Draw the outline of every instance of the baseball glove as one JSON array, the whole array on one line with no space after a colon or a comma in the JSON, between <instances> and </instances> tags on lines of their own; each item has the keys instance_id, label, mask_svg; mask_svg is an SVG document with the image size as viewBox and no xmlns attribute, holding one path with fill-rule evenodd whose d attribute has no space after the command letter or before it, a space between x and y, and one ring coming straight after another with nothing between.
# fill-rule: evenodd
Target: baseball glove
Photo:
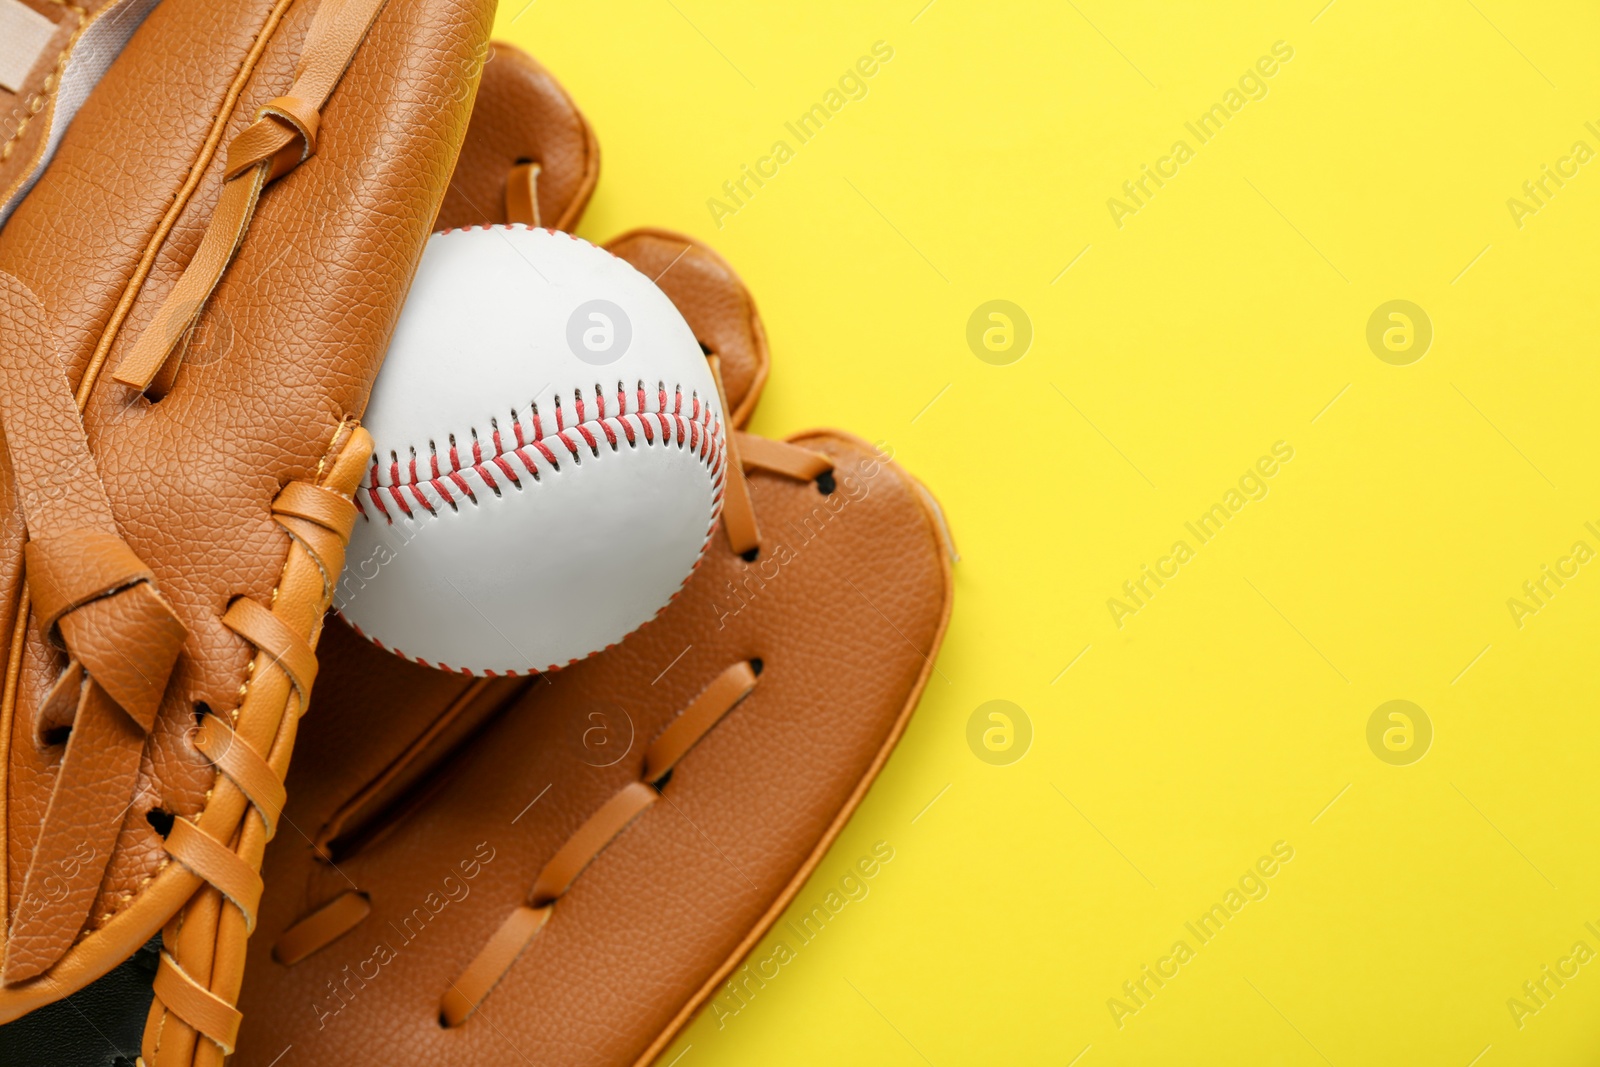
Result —
<instances>
[{"instance_id":1,"label":"baseball glove","mask_svg":"<svg viewBox=\"0 0 1600 1067\"><path fill-rule=\"evenodd\" d=\"M268 885L241 1000L245 1017L236 1064L477 1064L527 1061L543 1065L648 1063L737 969L814 869L894 747L929 676L951 607L951 547L932 497L877 449L844 434L819 430L782 443L732 432L723 530L680 595L652 622L612 648L543 678L475 677L429 669L384 653L335 620L324 635L317 715L307 718L283 823L263 866ZM576 108L531 58L496 45L440 223L576 222L596 180L594 139ZM722 259L687 237L638 230L607 245L661 286L682 312L720 373L728 424L743 429L757 402L770 365L766 337L748 292ZM763 982L765 959L738 974L746 994ZM884 845L870 866L893 857Z\"/></svg>"},{"instance_id":2,"label":"baseball glove","mask_svg":"<svg viewBox=\"0 0 1600 1067\"><path fill-rule=\"evenodd\" d=\"M0 914L5 917L0 1000L0 1062L99 1064L141 1049L148 1067L220 1063L234 1045L246 941L257 919L262 851L280 824L284 776L316 670L315 646L355 512L350 497L366 467L370 441L356 424L464 136L492 16L493 0L113 0L57 5L73 25L37 26L38 8L0 0L6 28L35 26L47 75L6 87L32 116L0 162L0 377L0 636L6 671L0 710Z\"/></svg>"}]
</instances>

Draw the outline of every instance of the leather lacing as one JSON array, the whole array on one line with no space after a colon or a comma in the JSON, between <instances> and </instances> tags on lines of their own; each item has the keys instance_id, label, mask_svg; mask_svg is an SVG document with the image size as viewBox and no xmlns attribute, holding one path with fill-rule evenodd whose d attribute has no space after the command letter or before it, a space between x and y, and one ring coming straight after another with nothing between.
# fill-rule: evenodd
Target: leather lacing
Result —
<instances>
[{"instance_id":1,"label":"leather lacing","mask_svg":"<svg viewBox=\"0 0 1600 1067\"><path fill-rule=\"evenodd\" d=\"M758 663L741 661L724 670L647 748L641 779L626 785L595 811L542 868L524 902L513 909L462 974L444 992L440 1006L440 1024L449 1027L460 1026L476 1009L549 920L556 905L590 863L638 817L658 799L676 763L756 686Z\"/></svg>"},{"instance_id":2,"label":"leather lacing","mask_svg":"<svg viewBox=\"0 0 1600 1067\"><path fill-rule=\"evenodd\" d=\"M7 328L0 363L15 388L0 394L0 411L28 536L18 620L33 614L48 645L65 653L65 664L38 709L40 720L72 724L5 943L4 982L12 986L46 973L74 946L99 890L139 778L140 764L187 631L146 566L120 535L81 416L92 378L74 395L62 367L59 336L41 301L15 278L0 275L0 307ZM256 714L251 734L277 738L269 761L235 730L238 720L204 721L196 745L221 771L207 806L195 820L173 819L165 845L173 860L196 879L198 890L167 926L146 1039L146 1057L158 1066L179 1061L218 1064L232 1050L240 1018L236 1009L243 940L253 926L261 891L259 863L283 801L281 778L298 715L305 707L317 665L310 639L328 605L356 512L350 500L321 485L296 481L277 494L271 513L293 538L284 573L302 575L309 564L321 575L321 598L311 605L294 596L268 607L242 597L230 605L220 622L257 649L256 676L277 669L288 683L280 708ZM161 395L173 382L186 335L245 237L263 187L314 153L321 111L385 0L324 0L315 11L291 92L268 103L230 146L222 196L198 251L117 374L119 379ZM350 456L364 466L371 444L365 432L341 425L333 465ZM64 866L61 856L85 847L89 859Z\"/></svg>"},{"instance_id":3,"label":"leather lacing","mask_svg":"<svg viewBox=\"0 0 1600 1067\"><path fill-rule=\"evenodd\" d=\"M544 866L524 902L513 909L473 960L442 995L439 1022L446 1027L460 1026L473 1014L550 919L556 905L591 862L660 797L678 762L755 689L763 665L760 659L738 662L724 669L647 747L640 779L624 787L593 813ZM731 552L748 557L759 551L760 534L744 470L752 466L799 480L822 480L833 468L828 457L791 445L737 432L728 436L729 463L723 521ZM707 356L723 406L724 423L731 426L717 355Z\"/></svg>"},{"instance_id":4,"label":"leather lacing","mask_svg":"<svg viewBox=\"0 0 1600 1067\"><path fill-rule=\"evenodd\" d=\"M467 967L441 995L440 1024L449 1028L465 1023L550 920L556 906L592 861L626 830L635 819L658 800L679 762L755 689L764 665L760 659L736 662L719 673L647 747L639 778L621 789L595 811L545 864L524 900L512 910ZM747 558L759 549L760 533L744 472L754 468L801 481L816 481L825 493L833 490L829 457L799 447L735 431L728 438L729 474L722 519L730 551ZM286 929L275 942L273 956L281 965L294 965L350 931L368 916L372 909L368 893L350 889L309 913ZM718 357L708 357L722 403L725 425L730 425Z\"/></svg>"},{"instance_id":5,"label":"leather lacing","mask_svg":"<svg viewBox=\"0 0 1600 1067\"><path fill-rule=\"evenodd\" d=\"M507 222L512 224L521 223L537 228L543 227L537 196L537 179L541 172L541 165L537 161L523 160L514 165L508 175L504 199L504 205Z\"/></svg>"},{"instance_id":6,"label":"leather lacing","mask_svg":"<svg viewBox=\"0 0 1600 1067\"><path fill-rule=\"evenodd\" d=\"M324 0L316 9L291 89L260 108L253 123L229 144L222 192L198 249L149 326L117 367L113 378L158 398L171 389L184 353L180 342L188 335L245 238L265 186L297 167L315 153L323 108L386 0Z\"/></svg>"},{"instance_id":7,"label":"leather lacing","mask_svg":"<svg viewBox=\"0 0 1600 1067\"><path fill-rule=\"evenodd\" d=\"M207 711L202 712L194 738L195 748L215 766L220 775L208 810L244 804L258 819L246 821L228 843L217 839L199 822L176 817L164 843L170 856L205 881L237 911L247 934L253 930L263 886L259 869L265 846L275 833L286 795L280 771L233 729L233 716ZM322 573L322 609L330 602L357 512L351 500L319 485L298 481L289 483L273 500L272 515ZM280 723L273 750L286 734L292 738L297 717L306 709L318 664L310 642L271 610L248 598L239 598L232 603L220 621L265 656L256 669L269 665L285 674L294 699ZM165 1009L215 1045L223 1056L231 1054L242 1017L233 1004L187 970L173 946L181 943L182 913L168 927L154 984L156 1010Z\"/></svg>"},{"instance_id":8,"label":"leather lacing","mask_svg":"<svg viewBox=\"0 0 1600 1067\"><path fill-rule=\"evenodd\" d=\"M559 849L537 877L526 907L519 907L466 973L454 983L458 989L483 984L478 979L493 974L483 992L497 980L505 967L497 969L511 929L526 933L504 960L506 967L543 923L543 916L533 926L519 913L546 910L562 896L591 861L640 813L656 799L679 760L755 687L762 665L759 661L739 661L725 670L690 703L647 749L640 780L630 784L608 801ZM359 890L348 890L304 916L281 934L272 948L275 960L284 965L296 964L353 928L371 912L370 895ZM469 1007L450 1025L454 1025L471 1012ZM473 1008L482 994L470 998ZM453 1016L447 1002L446 1018Z\"/></svg>"}]
</instances>

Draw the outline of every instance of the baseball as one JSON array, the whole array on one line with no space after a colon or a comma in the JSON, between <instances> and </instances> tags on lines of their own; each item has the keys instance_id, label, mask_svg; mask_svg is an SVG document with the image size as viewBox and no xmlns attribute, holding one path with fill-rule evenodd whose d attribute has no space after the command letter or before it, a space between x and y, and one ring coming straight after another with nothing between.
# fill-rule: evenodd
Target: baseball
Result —
<instances>
[{"instance_id":1,"label":"baseball","mask_svg":"<svg viewBox=\"0 0 1600 1067\"><path fill-rule=\"evenodd\" d=\"M702 349L676 308L652 281L612 254L565 233L512 225L445 231L430 238L362 422L375 440L374 464L355 498L360 511L335 599L341 615L368 639L402 657L444 670L490 675L551 671L612 645L656 615L682 586L699 560L719 517L726 455L720 401Z\"/></svg>"}]
</instances>

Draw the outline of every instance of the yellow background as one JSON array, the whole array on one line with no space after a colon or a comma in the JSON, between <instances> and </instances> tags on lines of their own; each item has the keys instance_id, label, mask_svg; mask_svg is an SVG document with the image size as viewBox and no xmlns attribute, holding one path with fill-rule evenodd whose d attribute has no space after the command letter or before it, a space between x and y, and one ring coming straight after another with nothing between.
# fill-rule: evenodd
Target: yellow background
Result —
<instances>
[{"instance_id":1,"label":"yellow background","mask_svg":"<svg viewBox=\"0 0 1600 1067\"><path fill-rule=\"evenodd\" d=\"M1595 404L1600 162L1589 163L1519 229L1506 202L1600 124L1600 18L1590 5L1471 0L1399 5L1368 0L1212 4L815 2L797 8L692 0L503 2L498 32L537 54L572 92L601 137L602 181L582 232L595 240L644 223L696 233L726 254L758 296L776 360L755 428L772 436L829 424L884 442L945 504L961 549L955 617L929 691L890 765L797 903L808 910L878 840L896 851L869 888L737 1015L699 1018L661 1063L768 1064L1592 1064L1600 1054L1600 962L1590 962L1519 1029L1506 1003L1600 924L1595 637L1600 631L1600 562L1590 562L1519 629L1506 602L1600 523ZM1280 839L1296 851L1253 902L1120 1029L1107 1005ZM1137 614L1116 625L1105 602L1158 558L1278 440L1295 458ZM837 116L719 229L706 204L881 39L895 54ZM1419 704L1435 729L1431 751L1409 767L1384 764L1367 745L1367 718L1391 698ZM967 317L991 298L1025 308L1036 337L1021 361L994 367L968 350ZM1392 367L1367 348L1367 318L1393 298L1421 305L1436 335L1420 362ZM995 698L1024 708L1035 737L1021 761L993 767L967 746L968 716ZM1207 145L1184 130L1279 40L1295 51ZM1182 137L1197 155L1119 229L1105 202Z\"/></svg>"}]
</instances>

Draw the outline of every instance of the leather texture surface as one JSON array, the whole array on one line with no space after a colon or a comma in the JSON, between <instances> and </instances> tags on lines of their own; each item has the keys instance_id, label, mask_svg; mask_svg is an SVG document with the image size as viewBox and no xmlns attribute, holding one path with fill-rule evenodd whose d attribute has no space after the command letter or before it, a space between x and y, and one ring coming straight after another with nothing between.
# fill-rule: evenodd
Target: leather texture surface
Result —
<instances>
[{"instance_id":1,"label":"leather texture surface","mask_svg":"<svg viewBox=\"0 0 1600 1067\"><path fill-rule=\"evenodd\" d=\"M276 729L287 708L298 715L309 678L285 623L239 622L229 604L253 600L268 621L316 611L324 584L295 538L320 544L327 531L282 512L284 486L323 480L354 445L348 421L361 412L464 134L493 7L489 0L389 0L323 110L317 153L264 192L249 233L187 343L187 357L169 395L154 403L102 374L136 341L194 253L221 189L226 147L291 80L318 4L308 0L162 0L84 103L48 170L0 232L0 267L41 299L55 336L49 363L74 389L116 525L188 633L156 714L101 882L76 945L41 977L0 989L0 1022L66 996L123 962L184 907L183 938L211 943L198 970L226 999L237 986L244 948L215 892L168 853L172 821L203 819L225 793L214 765L194 744L197 707L229 715L242 738L262 725L280 775L294 734ZM0 483L0 628L10 647L4 743L5 895L11 925L62 757L48 694L64 662L36 627L17 626L24 524L10 475L10 452ZM216 1047L171 1023L152 1065L218 1058Z\"/></svg>"},{"instance_id":2,"label":"leather texture surface","mask_svg":"<svg viewBox=\"0 0 1600 1067\"><path fill-rule=\"evenodd\" d=\"M335 604L348 623L395 654L445 669L481 674L525 674L558 668L609 646L648 621L676 594L698 561L719 514L726 445L715 385L693 333L665 295L630 264L576 237L519 225L448 230L431 237L364 420L375 441L375 462L356 499L361 508Z\"/></svg>"},{"instance_id":3,"label":"leather texture surface","mask_svg":"<svg viewBox=\"0 0 1600 1067\"><path fill-rule=\"evenodd\" d=\"M438 216L439 229L512 221L505 212L506 182L517 163L538 163L537 198L542 226L571 231L591 197L598 179L599 150L595 135L569 96L550 73L524 51L504 42L493 42L487 56L479 94L461 157Z\"/></svg>"},{"instance_id":4,"label":"leather texture surface","mask_svg":"<svg viewBox=\"0 0 1600 1067\"><path fill-rule=\"evenodd\" d=\"M924 489L863 441L825 430L795 439L827 460L796 467L825 472L808 481L752 463L747 480L761 534L758 552L741 557L719 533L685 589L655 622L599 655L542 678L469 680L395 660L337 623L325 633L318 704L290 784L287 814L310 839L277 838L264 865L268 888L247 974L238 1064L269 1065L290 1046L309 1063L616 1064L650 1061L776 917L843 825L892 749L926 681L949 615L951 588L947 542ZM767 343L752 301L730 268L706 248L665 231L638 231L610 244L673 297L704 348L722 360L732 422L747 421L768 371ZM481 1000L462 1006L463 974L486 958L510 966ZM650 750L673 759L656 803L643 779ZM744 667L735 705L706 705L705 696ZM686 718L707 731L685 751L666 734ZM506 174L516 161L474 152L476 117L463 154ZM493 175L458 175L452 185L490 186Z\"/></svg>"}]
</instances>

